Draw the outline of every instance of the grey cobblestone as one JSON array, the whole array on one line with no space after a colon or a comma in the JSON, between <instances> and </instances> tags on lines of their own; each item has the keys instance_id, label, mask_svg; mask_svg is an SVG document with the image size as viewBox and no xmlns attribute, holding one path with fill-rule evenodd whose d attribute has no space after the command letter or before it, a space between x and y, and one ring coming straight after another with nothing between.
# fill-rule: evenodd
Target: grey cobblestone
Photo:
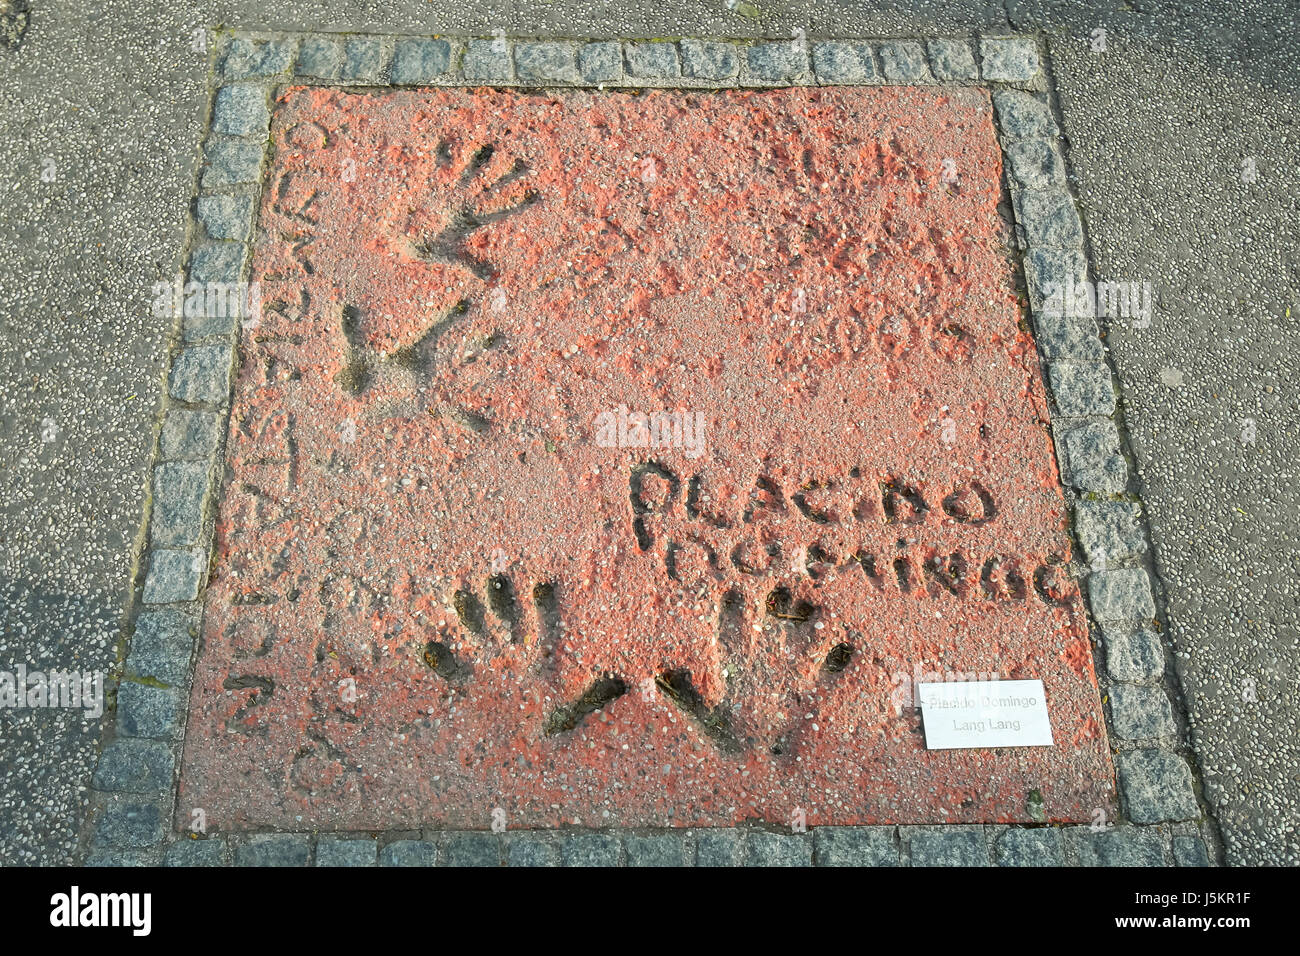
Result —
<instances>
[{"instance_id":1,"label":"grey cobblestone","mask_svg":"<svg viewBox=\"0 0 1300 956\"><path fill-rule=\"evenodd\" d=\"M183 325L183 336L188 343L216 336L231 338L240 319L244 299L242 290L236 283L232 282L222 286L214 285L201 290L203 306L184 316ZM243 246L230 243L223 243L228 247L242 251Z\"/></svg>"},{"instance_id":2,"label":"grey cobblestone","mask_svg":"<svg viewBox=\"0 0 1300 956\"><path fill-rule=\"evenodd\" d=\"M214 455L219 439L220 419L215 413L175 408L168 411L160 434L159 455L162 460L208 460Z\"/></svg>"},{"instance_id":3,"label":"grey cobblestone","mask_svg":"<svg viewBox=\"0 0 1300 956\"><path fill-rule=\"evenodd\" d=\"M1169 699L1163 688L1131 684L1112 684L1108 691L1111 707L1113 728L1120 739L1137 740L1170 736L1177 732Z\"/></svg>"},{"instance_id":4,"label":"grey cobblestone","mask_svg":"<svg viewBox=\"0 0 1300 956\"><path fill-rule=\"evenodd\" d=\"M1160 867L1164 865L1162 842L1159 833L1143 828L1124 826L1094 832L1090 827L1072 827L1067 830L1067 837L1072 847L1075 865L1089 867Z\"/></svg>"},{"instance_id":5,"label":"grey cobblestone","mask_svg":"<svg viewBox=\"0 0 1300 956\"><path fill-rule=\"evenodd\" d=\"M197 543L201 533L204 507L209 491L209 466L202 462L163 462L155 467L153 486L153 508L150 523L151 542L154 546L179 547Z\"/></svg>"},{"instance_id":6,"label":"grey cobblestone","mask_svg":"<svg viewBox=\"0 0 1300 956\"><path fill-rule=\"evenodd\" d=\"M898 867L900 862L897 828L890 826L869 826L865 827L819 827L814 830L814 860L817 866L877 866Z\"/></svg>"},{"instance_id":7,"label":"grey cobblestone","mask_svg":"<svg viewBox=\"0 0 1300 956\"><path fill-rule=\"evenodd\" d=\"M1066 288L1076 288L1087 281L1087 270L1086 259L1080 249L1053 249L1035 248L1028 251L1024 258L1024 266L1031 305L1036 310L1045 311L1044 306L1052 299L1050 307L1065 312L1063 299Z\"/></svg>"},{"instance_id":8,"label":"grey cobblestone","mask_svg":"<svg viewBox=\"0 0 1300 956\"><path fill-rule=\"evenodd\" d=\"M242 79L271 76L286 72L294 58L294 41L277 39L262 41L254 41L236 37L228 45L222 63L222 76L231 79Z\"/></svg>"},{"instance_id":9,"label":"grey cobblestone","mask_svg":"<svg viewBox=\"0 0 1300 956\"><path fill-rule=\"evenodd\" d=\"M348 39L345 44L342 64L339 76L342 81L366 81L378 79L383 60L383 47L379 37L371 36L356 36Z\"/></svg>"},{"instance_id":10,"label":"grey cobblestone","mask_svg":"<svg viewBox=\"0 0 1300 956\"><path fill-rule=\"evenodd\" d=\"M229 377L232 358L232 347L225 345L198 345L184 349L176 358L169 379L169 394L179 401L195 404L224 405L227 401Z\"/></svg>"},{"instance_id":11,"label":"grey cobblestone","mask_svg":"<svg viewBox=\"0 0 1300 956\"><path fill-rule=\"evenodd\" d=\"M623 44L626 69L629 76L637 78L658 79L675 77L679 75L679 56L676 46L670 42L654 41L628 42Z\"/></svg>"},{"instance_id":12,"label":"grey cobblestone","mask_svg":"<svg viewBox=\"0 0 1300 956\"><path fill-rule=\"evenodd\" d=\"M1099 338L1096 324L1091 318L1036 312L1034 316L1035 337L1037 345L1047 359L1054 362L1064 360L1099 362L1104 359L1104 349Z\"/></svg>"},{"instance_id":13,"label":"grey cobblestone","mask_svg":"<svg viewBox=\"0 0 1300 956\"><path fill-rule=\"evenodd\" d=\"M623 78L623 70L621 44L617 41L599 41L583 44L578 51L578 68L583 81L594 84L618 82Z\"/></svg>"},{"instance_id":14,"label":"grey cobblestone","mask_svg":"<svg viewBox=\"0 0 1300 956\"><path fill-rule=\"evenodd\" d=\"M1054 146L1045 139L1034 138L1010 141L1006 144L1005 153L1014 177L1024 188L1031 189L1064 188L1066 183L1063 161Z\"/></svg>"},{"instance_id":15,"label":"grey cobblestone","mask_svg":"<svg viewBox=\"0 0 1300 956\"><path fill-rule=\"evenodd\" d=\"M519 832L510 835L507 840L507 862L508 866L527 867L556 867L560 865L561 857L558 845L543 832Z\"/></svg>"},{"instance_id":16,"label":"grey cobblestone","mask_svg":"<svg viewBox=\"0 0 1300 956\"><path fill-rule=\"evenodd\" d=\"M892 40L879 44L879 52L884 76L890 81L915 82L929 79L930 75L923 47L918 41Z\"/></svg>"},{"instance_id":17,"label":"grey cobblestone","mask_svg":"<svg viewBox=\"0 0 1300 956\"><path fill-rule=\"evenodd\" d=\"M1058 829L1051 827L1026 829L1013 828L1000 833L994 843L994 857L997 865L1007 867L1042 867L1061 866L1064 862L1061 835Z\"/></svg>"},{"instance_id":18,"label":"grey cobblestone","mask_svg":"<svg viewBox=\"0 0 1300 956\"><path fill-rule=\"evenodd\" d=\"M1081 500L1076 506L1074 518L1075 531L1085 555L1094 568L1102 570L1111 563L1137 557L1147 550L1145 535L1140 523L1141 509L1137 503L1125 501L1095 501ZM1109 376L1106 383L1109 389Z\"/></svg>"},{"instance_id":19,"label":"grey cobblestone","mask_svg":"<svg viewBox=\"0 0 1300 956\"><path fill-rule=\"evenodd\" d=\"M243 867L303 867L309 864L311 853L310 843L307 834L289 833L251 835L247 841L235 849L235 865Z\"/></svg>"},{"instance_id":20,"label":"grey cobblestone","mask_svg":"<svg viewBox=\"0 0 1300 956\"><path fill-rule=\"evenodd\" d=\"M444 39L403 38L396 41L389 74L389 82L395 85L412 85L429 83L446 75L451 68L452 45Z\"/></svg>"},{"instance_id":21,"label":"grey cobblestone","mask_svg":"<svg viewBox=\"0 0 1300 956\"><path fill-rule=\"evenodd\" d=\"M85 861L85 866L90 867L119 868L148 867L157 865L157 852L151 849L147 850L125 850L101 848L92 850L88 855Z\"/></svg>"},{"instance_id":22,"label":"grey cobblestone","mask_svg":"<svg viewBox=\"0 0 1300 956\"><path fill-rule=\"evenodd\" d=\"M225 865L227 861L225 841L219 838L194 839L187 837L182 837L167 847L163 855L162 865L169 867L213 867Z\"/></svg>"},{"instance_id":23,"label":"grey cobblestone","mask_svg":"<svg viewBox=\"0 0 1300 956\"><path fill-rule=\"evenodd\" d=\"M1024 37L986 37L980 40L983 75L986 80L997 82L1029 82L1039 74L1040 66L1036 46L1032 40Z\"/></svg>"},{"instance_id":24,"label":"grey cobblestone","mask_svg":"<svg viewBox=\"0 0 1300 956\"><path fill-rule=\"evenodd\" d=\"M1116 758L1120 792L1127 817L1135 823L1173 822L1198 818L1200 814L1195 795L1190 770L1181 756L1169 751L1151 748L1122 752Z\"/></svg>"},{"instance_id":25,"label":"grey cobblestone","mask_svg":"<svg viewBox=\"0 0 1300 956\"><path fill-rule=\"evenodd\" d=\"M1082 247L1083 236L1078 214L1067 193L1056 190L1024 190L1019 192L1016 202L1019 222L1031 247L1069 249Z\"/></svg>"},{"instance_id":26,"label":"grey cobblestone","mask_svg":"<svg viewBox=\"0 0 1300 956\"><path fill-rule=\"evenodd\" d=\"M1146 628L1132 629L1117 624L1103 626L1107 671L1112 678L1119 681L1138 682L1158 680L1163 674L1165 669L1163 646L1158 635Z\"/></svg>"},{"instance_id":27,"label":"grey cobblestone","mask_svg":"<svg viewBox=\"0 0 1300 956\"><path fill-rule=\"evenodd\" d=\"M929 42L930 63L935 77L942 80L975 80L978 76L978 71L970 45L963 40L949 39L937 39Z\"/></svg>"},{"instance_id":28,"label":"grey cobblestone","mask_svg":"<svg viewBox=\"0 0 1300 956\"><path fill-rule=\"evenodd\" d=\"M850 41L826 41L814 44L812 50L812 61L815 74L820 82L830 84L848 84L871 83L879 80L870 44Z\"/></svg>"},{"instance_id":29,"label":"grey cobblestone","mask_svg":"<svg viewBox=\"0 0 1300 956\"><path fill-rule=\"evenodd\" d=\"M183 317L183 336L186 342L194 342L214 337L232 338L240 319L240 311L226 306L217 307L215 303L221 298L229 304L231 291L238 297L241 293L237 285L232 284L223 292L214 286L211 291L213 308L205 306ZM202 292L204 303L208 301L208 289ZM224 244L233 247L232 243Z\"/></svg>"},{"instance_id":30,"label":"grey cobblestone","mask_svg":"<svg viewBox=\"0 0 1300 956\"><path fill-rule=\"evenodd\" d=\"M808 56L806 44L797 41L758 43L745 48L746 63L750 79L760 82L776 84L791 83L806 78L808 71Z\"/></svg>"},{"instance_id":31,"label":"grey cobblestone","mask_svg":"<svg viewBox=\"0 0 1300 956\"><path fill-rule=\"evenodd\" d=\"M107 745L101 754L92 778L92 785L96 790L152 794L160 794L171 786L175 762L170 744L161 741L131 738L118 738Z\"/></svg>"},{"instance_id":32,"label":"grey cobblestone","mask_svg":"<svg viewBox=\"0 0 1300 956\"><path fill-rule=\"evenodd\" d=\"M1098 363L1052 363L1048 370L1053 396L1061 415L1068 417L1107 416L1113 413L1115 406L1114 391L1109 370L1105 365Z\"/></svg>"},{"instance_id":33,"label":"grey cobblestone","mask_svg":"<svg viewBox=\"0 0 1300 956\"><path fill-rule=\"evenodd\" d=\"M438 855L437 846L431 842L412 840L399 840L388 844L380 849L379 862L381 866L414 867L431 867L437 863Z\"/></svg>"},{"instance_id":34,"label":"grey cobblestone","mask_svg":"<svg viewBox=\"0 0 1300 956\"><path fill-rule=\"evenodd\" d=\"M610 867L619 865L621 855L621 848L618 836L606 833L565 833L561 845L563 863L567 866L600 867Z\"/></svg>"},{"instance_id":35,"label":"grey cobblestone","mask_svg":"<svg viewBox=\"0 0 1300 956\"><path fill-rule=\"evenodd\" d=\"M118 731L125 735L163 740L180 739L185 703L185 691L188 682L172 687L158 687L124 678L118 688L116 719Z\"/></svg>"},{"instance_id":36,"label":"grey cobblestone","mask_svg":"<svg viewBox=\"0 0 1300 956\"><path fill-rule=\"evenodd\" d=\"M335 39L324 37L307 37L301 41L295 72L301 76L325 80L338 79L343 65L343 52L341 43Z\"/></svg>"},{"instance_id":37,"label":"grey cobblestone","mask_svg":"<svg viewBox=\"0 0 1300 956\"><path fill-rule=\"evenodd\" d=\"M143 591L143 603L148 604L170 604L192 601L197 598L201 577L206 568L206 556L197 549L178 550L152 549L150 567Z\"/></svg>"},{"instance_id":38,"label":"grey cobblestone","mask_svg":"<svg viewBox=\"0 0 1300 956\"><path fill-rule=\"evenodd\" d=\"M246 246L241 242L216 241L203 243L196 246L190 258L188 276L191 281L203 283L230 283L240 281ZM215 222L218 228L229 227L229 222ZM214 204L207 204L204 208L215 209ZM204 197L215 199L221 197Z\"/></svg>"},{"instance_id":39,"label":"grey cobblestone","mask_svg":"<svg viewBox=\"0 0 1300 956\"><path fill-rule=\"evenodd\" d=\"M204 152L206 164L201 179L201 186L205 189L221 188L256 182L259 177L263 151L260 144L239 139L221 138L210 138L204 146Z\"/></svg>"},{"instance_id":40,"label":"grey cobblestone","mask_svg":"<svg viewBox=\"0 0 1300 956\"><path fill-rule=\"evenodd\" d=\"M643 835L629 834L624 837L624 845L627 857L627 865L635 867L678 867L686 865L686 856L683 836L679 833L661 833L663 834Z\"/></svg>"},{"instance_id":41,"label":"grey cobblestone","mask_svg":"<svg viewBox=\"0 0 1300 956\"><path fill-rule=\"evenodd\" d=\"M522 82L557 83L575 83L581 78L576 62L576 44L568 42L522 42L515 45L515 65L517 78Z\"/></svg>"},{"instance_id":42,"label":"grey cobblestone","mask_svg":"<svg viewBox=\"0 0 1300 956\"><path fill-rule=\"evenodd\" d=\"M1120 444L1117 429L1112 421L1089 423L1061 430L1061 440L1064 447L1069 483L1081 491L1118 493L1126 489L1128 475L1127 466L1120 453Z\"/></svg>"},{"instance_id":43,"label":"grey cobblestone","mask_svg":"<svg viewBox=\"0 0 1300 956\"><path fill-rule=\"evenodd\" d=\"M493 867L501 865L502 847L501 839L494 833L488 832L465 832L448 835L444 846L443 865L457 867Z\"/></svg>"},{"instance_id":44,"label":"grey cobblestone","mask_svg":"<svg viewBox=\"0 0 1300 956\"><path fill-rule=\"evenodd\" d=\"M230 85L219 88L214 104L212 128L217 132L234 136L266 135L269 123L269 111L266 99L267 93L261 86L247 85Z\"/></svg>"},{"instance_id":45,"label":"grey cobblestone","mask_svg":"<svg viewBox=\"0 0 1300 956\"><path fill-rule=\"evenodd\" d=\"M461 71L464 78L471 81L488 81L509 82L514 78L513 61L509 42L497 39L476 39L468 42L461 64Z\"/></svg>"},{"instance_id":46,"label":"grey cobblestone","mask_svg":"<svg viewBox=\"0 0 1300 956\"><path fill-rule=\"evenodd\" d=\"M1059 135L1059 130L1046 104L1031 94L1012 90L996 90L992 97L1001 127L1005 136L1012 139L1029 138L1040 138L1051 139Z\"/></svg>"},{"instance_id":47,"label":"grey cobblestone","mask_svg":"<svg viewBox=\"0 0 1300 956\"><path fill-rule=\"evenodd\" d=\"M1089 602L1094 616L1099 622L1120 621L1148 621L1155 617L1155 608L1147 572L1140 568L1124 568L1107 571L1095 572L1088 577Z\"/></svg>"},{"instance_id":48,"label":"grey cobblestone","mask_svg":"<svg viewBox=\"0 0 1300 956\"><path fill-rule=\"evenodd\" d=\"M137 618L126 663L127 674L147 678L169 684L183 684L188 681L197 625L197 619L193 613L179 608L159 607L143 610Z\"/></svg>"},{"instance_id":49,"label":"grey cobblestone","mask_svg":"<svg viewBox=\"0 0 1300 956\"><path fill-rule=\"evenodd\" d=\"M316 855L316 867L371 867L377 864L377 844L375 840L363 838L353 839L321 838L317 840Z\"/></svg>"},{"instance_id":50,"label":"grey cobblestone","mask_svg":"<svg viewBox=\"0 0 1300 956\"><path fill-rule=\"evenodd\" d=\"M812 840L803 835L774 833L756 830L747 832L745 839L746 865L753 866L803 867L812 865Z\"/></svg>"},{"instance_id":51,"label":"grey cobblestone","mask_svg":"<svg viewBox=\"0 0 1300 956\"><path fill-rule=\"evenodd\" d=\"M1173 852L1177 867L1210 867L1210 862L1206 846L1204 842L1199 836L1187 835L1176 835L1173 839Z\"/></svg>"},{"instance_id":52,"label":"grey cobblestone","mask_svg":"<svg viewBox=\"0 0 1300 956\"><path fill-rule=\"evenodd\" d=\"M743 847L742 834L738 829L709 829L695 831L696 855L696 865L702 867L732 867L740 864Z\"/></svg>"},{"instance_id":53,"label":"grey cobblestone","mask_svg":"<svg viewBox=\"0 0 1300 956\"><path fill-rule=\"evenodd\" d=\"M911 865L915 867L960 866L970 866L981 867L989 865L989 852L986 837L982 829L964 830L948 829L921 831L913 834L909 842Z\"/></svg>"},{"instance_id":54,"label":"grey cobblestone","mask_svg":"<svg viewBox=\"0 0 1300 956\"><path fill-rule=\"evenodd\" d=\"M114 794L109 797L95 824L94 845L98 848L114 847L125 848L138 848L151 847L161 842L164 830L164 811L157 802L145 800L135 796Z\"/></svg>"},{"instance_id":55,"label":"grey cobblestone","mask_svg":"<svg viewBox=\"0 0 1300 956\"><path fill-rule=\"evenodd\" d=\"M739 68L739 61L734 44L714 41L693 39L683 39L680 43L681 68L683 76L702 80L721 81L733 78L737 75Z\"/></svg>"}]
</instances>

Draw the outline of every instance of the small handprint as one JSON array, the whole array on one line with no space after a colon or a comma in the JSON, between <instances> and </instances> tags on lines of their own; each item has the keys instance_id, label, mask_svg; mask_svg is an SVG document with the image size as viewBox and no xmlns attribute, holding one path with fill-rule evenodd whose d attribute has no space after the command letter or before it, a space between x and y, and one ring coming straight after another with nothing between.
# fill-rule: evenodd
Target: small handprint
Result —
<instances>
[{"instance_id":1,"label":"small handprint","mask_svg":"<svg viewBox=\"0 0 1300 956\"><path fill-rule=\"evenodd\" d=\"M483 144L470 151L445 139L437 148L438 159L435 190L448 197L437 213L424 213L407 225L412 255L425 261L463 267L483 281L490 281L496 274L496 268L475 251L475 233L484 227L518 213L538 199L537 191L517 184L532 172L521 158L511 161L500 155L493 144Z\"/></svg>"},{"instance_id":2,"label":"small handprint","mask_svg":"<svg viewBox=\"0 0 1300 956\"><path fill-rule=\"evenodd\" d=\"M341 331L346 343L344 364L335 377L336 384L353 397L362 395L380 378L391 373L402 373L420 379L427 379L434 363L434 354L440 339L469 309L469 303L462 299L455 306L430 320L414 342L385 353L380 352L369 345L363 324L363 313L354 306L344 305L340 319Z\"/></svg>"},{"instance_id":3,"label":"small handprint","mask_svg":"<svg viewBox=\"0 0 1300 956\"><path fill-rule=\"evenodd\" d=\"M538 666L552 658L560 627L554 585L549 582L536 582L526 594L520 595L511 577L503 573L493 573L483 582L481 591L466 585L454 591L450 602L458 620L460 636L454 647L444 641L432 640L426 645L423 654L425 664L442 678L451 681L464 680L473 674L477 666Z\"/></svg>"}]
</instances>

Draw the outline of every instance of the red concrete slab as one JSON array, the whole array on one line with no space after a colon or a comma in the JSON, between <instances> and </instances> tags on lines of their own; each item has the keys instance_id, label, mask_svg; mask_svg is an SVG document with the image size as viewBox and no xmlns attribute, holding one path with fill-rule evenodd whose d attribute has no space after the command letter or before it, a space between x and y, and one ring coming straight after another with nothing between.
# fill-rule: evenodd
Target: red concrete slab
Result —
<instances>
[{"instance_id":1,"label":"red concrete slab","mask_svg":"<svg viewBox=\"0 0 1300 956\"><path fill-rule=\"evenodd\" d=\"M355 829L488 826L497 807L511 826L729 825L748 820L787 822L798 807L811 824L1079 820L1113 804L1113 778L1079 591L1059 569L1070 550L1039 369L1015 299L990 102L983 91L884 88L628 94L442 90L354 94L315 88L285 91L273 117L274 159L260 213L254 268L268 312L243 335L212 574L184 758L178 826L201 806L213 828L277 826ZM1055 747L926 752L910 682L977 676L1044 680Z\"/></svg>"}]
</instances>

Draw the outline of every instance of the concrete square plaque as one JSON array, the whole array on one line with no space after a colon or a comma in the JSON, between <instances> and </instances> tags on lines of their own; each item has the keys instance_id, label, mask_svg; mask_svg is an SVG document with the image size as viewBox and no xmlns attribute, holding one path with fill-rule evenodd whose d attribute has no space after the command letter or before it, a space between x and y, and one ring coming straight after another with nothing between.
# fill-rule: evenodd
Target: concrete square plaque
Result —
<instances>
[{"instance_id":1,"label":"concrete square plaque","mask_svg":"<svg viewBox=\"0 0 1300 956\"><path fill-rule=\"evenodd\" d=\"M1113 800L1113 778L1079 590L1064 571L1070 547L1038 362L1016 297L989 94L976 89L896 88L624 93L288 88L274 102L269 166L252 242L265 315L242 330L215 545L182 769L178 826L201 806L211 828L413 829L424 826L487 828L499 809L511 826L720 826L806 814L807 825L1028 820L1034 790L1048 820L1083 820ZM1058 746L1020 750L926 750L912 688L957 674L1042 679Z\"/></svg>"}]
</instances>

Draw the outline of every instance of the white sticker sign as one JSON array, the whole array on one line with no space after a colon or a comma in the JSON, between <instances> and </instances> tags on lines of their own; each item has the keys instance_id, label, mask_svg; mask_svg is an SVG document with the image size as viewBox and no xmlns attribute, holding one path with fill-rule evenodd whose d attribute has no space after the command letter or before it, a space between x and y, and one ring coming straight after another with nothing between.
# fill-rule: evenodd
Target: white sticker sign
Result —
<instances>
[{"instance_id":1,"label":"white sticker sign","mask_svg":"<svg viewBox=\"0 0 1300 956\"><path fill-rule=\"evenodd\" d=\"M1053 741L1042 680L977 681L959 681L917 684L918 699L922 712L926 743L928 750L1044 746L1053 746Z\"/></svg>"}]
</instances>

